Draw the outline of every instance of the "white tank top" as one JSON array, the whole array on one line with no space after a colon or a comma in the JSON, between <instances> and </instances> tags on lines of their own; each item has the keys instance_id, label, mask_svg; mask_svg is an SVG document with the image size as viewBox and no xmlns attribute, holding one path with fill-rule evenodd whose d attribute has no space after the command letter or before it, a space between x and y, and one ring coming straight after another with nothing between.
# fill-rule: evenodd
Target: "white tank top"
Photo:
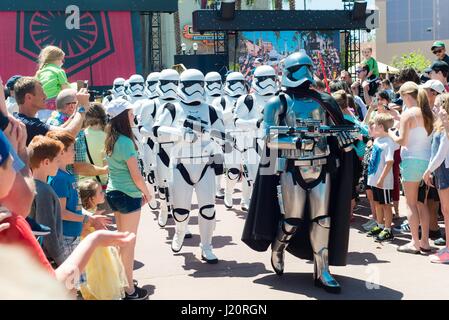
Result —
<instances>
[{"instance_id":1,"label":"white tank top","mask_svg":"<svg viewBox=\"0 0 449 320\"><path fill-rule=\"evenodd\" d=\"M418 126L418 122L415 115L413 115L416 123L416 127L410 130L407 145L401 148L401 159L412 159L425 160L429 161L431 154L431 145L432 135L433 134L429 135L424 127Z\"/></svg>"}]
</instances>

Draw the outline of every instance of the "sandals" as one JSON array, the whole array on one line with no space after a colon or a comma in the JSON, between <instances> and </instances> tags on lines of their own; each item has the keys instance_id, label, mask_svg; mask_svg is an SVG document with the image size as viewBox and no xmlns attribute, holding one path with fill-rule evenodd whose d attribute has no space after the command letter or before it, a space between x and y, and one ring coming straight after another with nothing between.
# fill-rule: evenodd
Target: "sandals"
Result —
<instances>
[{"instance_id":1,"label":"sandals","mask_svg":"<svg viewBox=\"0 0 449 320\"><path fill-rule=\"evenodd\" d=\"M398 252L413 254L420 254L421 252L421 251L416 249L413 245L407 244L405 245L399 246L397 249Z\"/></svg>"}]
</instances>

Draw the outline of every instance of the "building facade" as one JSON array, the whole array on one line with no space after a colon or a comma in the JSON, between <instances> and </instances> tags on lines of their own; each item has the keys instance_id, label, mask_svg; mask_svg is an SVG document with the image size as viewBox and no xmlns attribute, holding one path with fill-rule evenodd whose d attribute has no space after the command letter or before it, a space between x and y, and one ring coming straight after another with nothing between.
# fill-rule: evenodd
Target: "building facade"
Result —
<instances>
[{"instance_id":1,"label":"building facade","mask_svg":"<svg viewBox=\"0 0 449 320\"><path fill-rule=\"evenodd\" d=\"M420 52L426 56L429 60L434 60L435 58L430 49L434 41L439 40L445 42L449 47L449 0L376 0L376 6L379 11L380 16L379 27L376 31L376 56L378 60L388 64L391 64L395 56L400 56L403 54L413 52Z\"/></svg>"}]
</instances>

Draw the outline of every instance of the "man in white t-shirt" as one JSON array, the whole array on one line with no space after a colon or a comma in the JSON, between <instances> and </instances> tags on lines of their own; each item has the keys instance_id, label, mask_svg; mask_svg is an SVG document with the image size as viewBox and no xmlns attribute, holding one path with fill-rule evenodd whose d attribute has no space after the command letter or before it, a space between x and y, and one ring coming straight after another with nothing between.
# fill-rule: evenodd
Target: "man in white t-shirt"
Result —
<instances>
[{"instance_id":1,"label":"man in white t-shirt","mask_svg":"<svg viewBox=\"0 0 449 320\"><path fill-rule=\"evenodd\" d=\"M369 236L376 236L376 241L380 242L393 239L394 237L391 228L393 217L392 206L393 202L392 195L394 184L393 172L392 168L394 163L394 152L400 147L388 136L388 130L393 127L394 121L393 117L389 114L379 113L374 117L373 134L377 137L374 141L372 152L368 168L368 185L372 188L377 220L377 224L368 233Z\"/></svg>"}]
</instances>

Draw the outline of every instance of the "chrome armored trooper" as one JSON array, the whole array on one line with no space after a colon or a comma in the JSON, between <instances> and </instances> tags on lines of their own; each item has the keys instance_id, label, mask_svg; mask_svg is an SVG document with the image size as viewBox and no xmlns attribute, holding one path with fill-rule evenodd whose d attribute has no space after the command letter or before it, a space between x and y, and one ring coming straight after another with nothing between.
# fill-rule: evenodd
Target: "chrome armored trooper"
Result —
<instances>
[{"instance_id":1,"label":"chrome armored trooper","mask_svg":"<svg viewBox=\"0 0 449 320\"><path fill-rule=\"evenodd\" d=\"M173 142L174 146L171 153L170 168L174 182L170 190L172 193L173 215L176 222L176 230L171 247L174 252L179 252L183 245L191 209L193 190L195 189L199 207L199 226L201 242L201 257L208 263L217 263L218 261L212 250L212 238L215 227L215 174L222 171L222 157L220 157L221 149L212 138L224 139L224 126L219 113L211 106L205 103L204 91L204 75L196 69L188 69L181 74L178 94L180 98L180 102L168 103L163 106L163 110L154 127L154 135L159 143Z\"/></svg>"},{"instance_id":2,"label":"chrome armored trooper","mask_svg":"<svg viewBox=\"0 0 449 320\"><path fill-rule=\"evenodd\" d=\"M147 77L146 81L145 94L148 97L146 98L152 99L156 98L158 95L157 91L156 91L160 73L158 72L151 72Z\"/></svg>"},{"instance_id":3,"label":"chrome armored trooper","mask_svg":"<svg viewBox=\"0 0 449 320\"><path fill-rule=\"evenodd\" d=\"M210 72L205 75L205 82L206 104L213 105L214 100L220 97L223 93L223 88L222 79L221 75L217 72ZM216 175L216 199L224 199L224 194L221 190L221 185L222 175Z\"/></svg>"},{"instance_id":4,"label":"chrome armored trooper","mask_svg":"<svg viewBox=\"0 0 449 320\"><path fill-rule=\"evenodd\" d=\"M238 99L243 95L247 93L245 86L245 80L243 75L239 72L231 72L226 78L224 90L224 95L214 100L213 105L220 114L221 112L224 123L228 139L225 149L225 190L224 203L227 209L232 208L233 204L233 197L234 188L241 175L241 155L235 147L234 134L236 130L234 119L234 111Z\"/></svg>"},{"instance_id":5,"label":"chrome armored trooper","mask_svg":"<svg viewBox=\"0 0 449 320\"><path fill-rule=\"evenodd\" d=\"M299 52L286 57L282 83L287 91L270 100L264 109L264 128L266 132L267 146L271 151L277 150L276 171L279 176L279 184L277 188L279 207L281 214L276 236L272 244L271 264L278 275L284 272L284 253L296 232L309 232L310 246L313 253L315 284L323 287L330 292L340 292L340 286L329 271L329 244L331 224L330 210L336 210L338 201L350 204L350 200L343 197L337 200L331 193L331 181L336 182L334 172L339 165L337 158L351 150L350 144L354 141L350 134L351 127L342 125L344 121L340 110L333 99L328 95L320 95L309 88L310 84L314 84L312 59L303 52ZM332 214L333 219L342 219L346 224L349 217L349 210L338 215ZM309 223L309 230L298 228L302 221ZM344 179L345 173L339 172L338 179ZM340 119L338 127L334 125L336 119ZM329 207L331 196L335 200ZM328 104L323 103L324 99L329 99Z\"/></svg>"},{"instance_id":6,"label":"chrome armored trooper","mask_svg":"<svg viewBox=\"0 0 449 320\"><path fill-rule=\"evenodd\" d=\"M103 100L102 103L104 107L106 107L108 103L115 99L117 99L126 95L125 90L125 81L127 81L123 78L116 78L115 80L114 78L113 86L111 90L111 94L106 96Z\"/></svg>"},{"instance_id":7,"label":"chrome armored trooper","mask_svg":"<svg viewBox=\"0 0 449 320\"><path fill-rule=\"evenodd\" d=\"M253 93L242 96L237 100L236 107L234 113L234 122L237 129L235 136L235 148L242 154L242 167L243 171L242 192L241 209L246 212L249 206L253 185L256 178L260 157L259 155L262 151L264 146L263 139L264 133L261 127L263 120L263 116L264 108L268 101L277 93L278 89L275 70L270 66L265 65L257 67L254 73L254 78L252 82Z\"/></svg>"}]
</instances>

